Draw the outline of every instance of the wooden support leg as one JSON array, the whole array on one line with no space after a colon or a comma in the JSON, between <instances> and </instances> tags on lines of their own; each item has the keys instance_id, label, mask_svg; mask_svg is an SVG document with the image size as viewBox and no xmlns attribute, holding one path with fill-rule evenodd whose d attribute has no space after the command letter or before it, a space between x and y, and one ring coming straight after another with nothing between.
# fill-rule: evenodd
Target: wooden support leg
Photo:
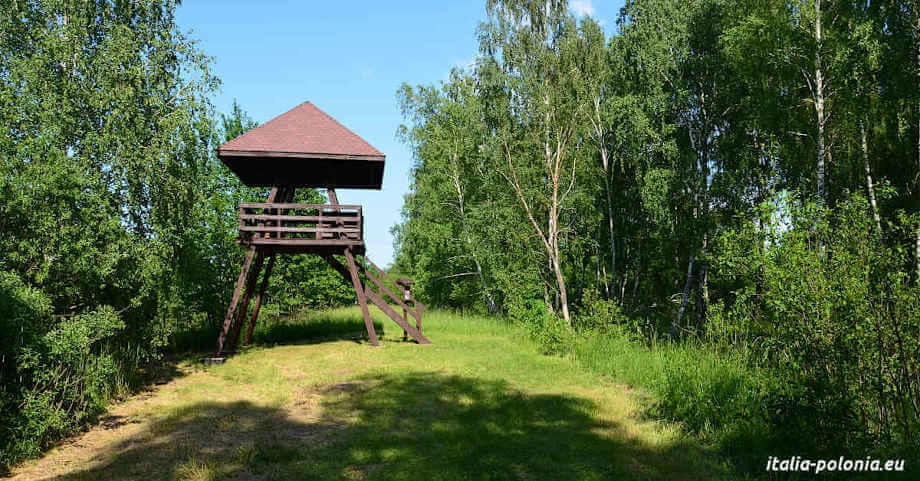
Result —
<instances>
[{"instance_id":1,"label":"wooden support leg","mask_svg":"<svg viewBox=\"0 0 920 481\"><path fill-rule=\"evenodd\" d=\"M351 281L351 275L347 268L346 268L336 259L330 255L322 255L323 259L341 275L347 280L345 281Z\"/></svg>"},{"instance_id":2,"label":"wooden support leg","mask_svg":"<svg viewBox=\"0 0 920 481\"><path fill-rule=\"evenodd\" d=\"M403 312L403 321L408 324L408 311L404 307ZM404 342L408 340L408 332L405 330L403 330L403 339L402 339Z\"/></svg>"},{"instance_id":3,"label":"wooden support leg","mask_svg":"<svg viewBox=\"0 0 920 481\"><path fill-rule=\"evenodd\" d=\"M233 322L236 318L237 306L244 287L247 283L247 280L252 262L256 252L256 246L250 246L247 253L227 312L223 323L221 332L218 339L218 344L215 357L219 357L223 351L226 340ZM279 194L279 189L285 195L292 195L285 189L280 189L276 186L271 188L267 201L268 203L275 202ZM243 310L244 312L248 309L248 305ZM239 331L237 330L237 337Z\"/></svg>"},{"instance_id":4,"label":"wooden support leg","mask_svg":"<svg viewBox=\"0 0 920 481\"><path fill-rule=\"evenodd\" d=\"M221 332L218 339L218 344L215 356L218 357L221 355L231 324L235 317L238 302L248 276L252 261L255 255L256 250L255 246L251 246L246 254L242 268L229 306L223 324Z\"/></svg>"},{"instance_id":5,"label":"wooden support leg","mask_svg":"<svg viewBox=\"0 0 920 481\"><path fill-rule=\"evenodd\" d=\"M255 260L246 287L243 297L237 312L235 320L232 326L230 336L228 340L228 349L232 351L236 350L243 324L248 314L248 308L257 284L258 279L263 267L265 255L264 251L260 249L256 253Z\"/></svg>"},{"instance_id":6,"label":"wooden support leg","mask_svg":"<svg viewBox=\"0 0 920 481\"><path fill-rule=\"evenodd\" d=\"M253 334L261 306L262 297L267 287L268 281L273 269L275 258L273 253L269 258L265 271L263 275L260 287L253 302L253 310L250 319L249 324L243 346L247 346L251 344Z\"/></svg>"},{"instance_id":7,"label":"wooden support leg","mask_svg":"<svg viewBox=\"0 0 920 481\"><path fill-rule=\"evenodd\" d=\"M345 256L348 264L349 272L363 316L368 333L370 342L374 346L378 346L379 343L367 305L367 301L364 288L360 279L354 257L350 249L345 249Z\"/></svg>"}]
</instances>

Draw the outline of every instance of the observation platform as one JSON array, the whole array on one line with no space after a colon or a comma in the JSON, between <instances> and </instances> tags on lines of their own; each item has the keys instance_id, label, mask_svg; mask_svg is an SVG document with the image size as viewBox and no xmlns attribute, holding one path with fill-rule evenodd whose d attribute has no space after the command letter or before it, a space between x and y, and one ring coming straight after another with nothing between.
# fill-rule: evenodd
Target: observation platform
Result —
<instances>
[{"instance_id":1,"label":"observation platform","mask_svg":"<svg viewBox=\"0 0 920 481\"><path fill-rule=\"evenodd\" d=\"M241 203L239 209L239 244L246 246L255 246L265 249L271 253L284 253L341 254L346 249L351 249L354 254L363 255L365 251L362 207L358 205L275 203Z\"/></svg>"},{"instance_id":2,"label":"observation platform","mask_svg":"<svg viewBox=\"0 0 920 481\"><path fill-rule=\"evenodd\" d=\"M272 187L266 201L241 203L239 207L239 242L247 251L218 339L215 360L226 350L235 351L249 317L243 345L250 343L277 254L311 254L320 256L354 288L371 345L379 344L367 304L376 306L402 328L405 340L409 335L422 345L431 343L422 333L422 312L426 308L411 295L412 281L407 279L394 280L367 258L365 252L363 211L360 205L339 205L335 188L381 190L385 160L385 155L310 102L306 102L220 146L217 151L218 158L246 185L252 187ZM329 204L293 203L297 188L325 188L329 198Z\"/></svg>"}]
</instances>

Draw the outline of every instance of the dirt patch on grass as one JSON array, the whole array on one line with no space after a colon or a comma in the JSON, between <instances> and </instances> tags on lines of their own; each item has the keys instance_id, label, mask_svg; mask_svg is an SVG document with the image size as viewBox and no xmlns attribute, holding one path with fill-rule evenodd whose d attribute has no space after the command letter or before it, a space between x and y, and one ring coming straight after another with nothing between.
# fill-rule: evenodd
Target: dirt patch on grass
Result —
<instances>
[{"instance_id":1,"label":"dirt patch on grass","mask_svg":"<svg viewBox=\"0 0 920 481\"><path fill-rule=\"evenodd\" d=\"M368 465L352 465L347 467L343 470L343 474L346 479L358 481L366 479L368 475L377 471L383 467L383 464L372 464Z\"/></svg>"},{"instance_id":2,"label":"dirt patch on grass","mask_svg":"<svg viewBox=\"0 0 920 481\"><path fill-rule=\"evenodd\" d=\"M253 378L254 385L227 379L223 373L194 369L188 376L174 379L167 384L154 386L116 405L86 432L65 441L41 458L27 462L11 471L11 481L120 479L127 480L220 479L253 480L263 479L265 475L252 473L248 466L256 458L277 455L296 458L298 450L315 443L327 443L346 427L347 420L337 418L322 410L323 398L352 395L374 387L374 381L347 381L303 387L293 382L278 391L281 396L266 399L255 387L260 380ZM349 479L361 479L378 468L371 466L357 466L346 474ZM285 366L294 371L297 367Z\"/></svg>"}]
</instances>

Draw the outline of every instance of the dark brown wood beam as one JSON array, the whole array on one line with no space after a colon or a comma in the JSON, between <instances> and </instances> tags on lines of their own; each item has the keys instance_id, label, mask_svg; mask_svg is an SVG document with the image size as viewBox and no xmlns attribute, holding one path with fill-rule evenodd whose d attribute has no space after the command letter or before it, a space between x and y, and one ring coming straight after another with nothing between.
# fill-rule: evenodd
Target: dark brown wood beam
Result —
<instances>
[{"instance_id":1,"label":"dark brown wood beam","mask_svg":"<svg viewBox=\"0 0 920 481\"><path fill-rule=\"evenodd\" d=\"M404 331L410 335L421 344L430 344L430 341L413 326L407 322L403 320L401 316L388 304L378 295L369 289L365 291L368 300L369 299L389 317L402 327Z\"/></svg>"},{"instance_id":2,"label":"dark brown wood beam","mask_svg":"<svg viewBox=\"0 0 920 481\"><path fill-rule=\"evenodd\" d=\"M360 279L354 256L350 250L346 249L344 254L348 265L349 272L357 297L368 333L371 345L379 346L379 343L367 305L367 300L365 290Z\"/></svg>"},{"instance_id":3,"label":"dark brown wood beam","mask_svg":"<svg viewBox=\"0 0 920 481\"><path fill-rule=\"evenodd\" d=\"M230 351L235 351L238 343L241 330L248 313L248 309L251 299L256 288L257 282L263 266L265 255L264 250L257 250L253 266L252 273L249 277L243 297L235 319L231 329L228 347Z\"/></svg>"},{"instance_id":4,"label":"dark brown wood beam","mask_svg":"<svg viewBox=\"0 0 920 481\"><path fill-rule=\"evenodd\" d=\"M256 246L250 246L245 258L230 304L223 323L221 332L218 339L218 343L215 356L218 357L222 354L225 342L233 320L235 319L235 314L239 300L249 272L256 250Z\"/></svg>"},{"instance_id":5,"label":"dark brown wood beam","mask_svg":"<svg viewBox=\"0 0 920 481\"><path fill-rule=\"evenodd\" d=\"M328 255L321 256L326 260L328 264L348 281L351 281L351 276L349 270L336 259L332 255Z\"/></svg>"},{"instance_id":6,"label":"dark brown wood beam","mask_svg":"<svg viewBox=\"0 0 920 481\"><path fill-rule=\"evenodd\" d=\"M255 245L250 245L244 260L232 298L223 322L221 332L218 338L218 342L215 357L221 356L229 332L232 324L235 319L238 305L244 286L246 285L253 259L255 257L257 249ZM279 187L276 186L271 188L267 201L270 203L278 199ZM244 313L248 309L248 305L243 308Z\"/></svg>"},{"instance_id":7,"label":"dark brown wood beam","mask_svg":"<svg viewBox=\"0 0 920 481\"><path fill-rule=\"evenodd\" d=\"M384 294L397 305L410 313L416 321L420 322L420 314L414 309L410 307L398 296L385 286L386 285L369 272L365 270L366 277L370 279L377 287L383 298L383 294Z\"/></svg>"},{"instance_id":8,"label":"dark brown wood beam","mask_svg":"<svg viewBox=\"0 0 920 481\"><path fill-rule=\"evenodd\" d=\"M391 278L389 276L384 270L380 268L368 258L364 255L363 259L371 265L378 273L380 273L381 277L395 285L399 284ZM415 300L410 293L410 298L415 306L419 313L426 310L425 306Z\"/></svg>"},{"instance_id":9,"label":"dark brown wood beam","mask_svg":"<svg viewBox=\"0 0 920 481\"><path fill-rule=\"evenodd\" d=\"M275 255L271 254L265 269L259 289L253 302L253 309L244 341L244 346L249 346L251 343L254 331L261 305L263 296L266 290L270 276L272 272L275 260Z\"/></svg>"}]
</instances>

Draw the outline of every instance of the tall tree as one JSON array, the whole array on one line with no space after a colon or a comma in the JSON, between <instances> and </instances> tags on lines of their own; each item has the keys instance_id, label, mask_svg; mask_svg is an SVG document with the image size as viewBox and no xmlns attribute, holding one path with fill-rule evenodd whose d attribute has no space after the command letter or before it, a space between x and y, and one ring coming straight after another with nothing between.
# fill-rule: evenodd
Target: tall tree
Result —
<instances>
[{"instance_id":1,"label":"tall tree","mask_svg":"<svg viewBox=\"0 0 920 481\"><path fill-rule=\"evenodd\" d=\"M489 195L488 174L483 171L483 144L485 133L482 128L481 111L476 95L474 82L468 73L455 69L440 90L428 87L412 88L404 84L398 94L404 117L413 125L400 127L400 136L413 150L419 163L414 170L414 190L407 198L404 209L409 220L397 237L398 241L412 235L414 243L425 239L429 246L439 245L440 255L423 257L424 263L412 268L412 274L427 280L428 295L439 285L452 286L445 296L433 296L438 303L462 305L477 301L468 297L464 279L473 279L477 287L475 297L482 300L489 313L496 313L498 308L492 284L488 252L490 244L485 223L491 220L483 210L485 197ZM397 245L397 250L408 246Z\"/></svg>"},{"instance_id":2,"label":"tall tree","mask_svg":"<svg viewBox=\"0 0 920 481\"><path fill-rule=\"evenodd\" d=\"M611 105L615 97L610 55L606 45L606 38L600 25L591 18L582 21L580 26L581 30L583 55L583 64L580 71L584 78L581 87L585 90L579 95L589 103L587 115L590 126L590 135L595 144L603 177L603 185L605 209L605 219L609 248L609 275L615 285L617 276L616 219L613 206L614 172L614 158L611 154L611 137L615 128L612 124ZM608 275L603 275L606 296L611 297Z\"/></svg>"},{"instance_id":3,"label":"tall tree","mask_svg":"<svg viewBox=\"0 0 920 481\"><path fill-rule=\"evenodd\" d=\"M487 118L494 133L499 159L495 166L512 189L545 253L562 317L571 324L569 301L560 243L567 233L560 220L576 182L578 140L577 133L584 119L584 102L575 94L579 80L578 61L578 33L575 19L568 14L566 2L554 0L544 3L513 0L509 1L490 1L487 6L489 22L481 26L481 51L485 58L481 65L480 78L485 84Z\"/></svg>"}]
</instances>

